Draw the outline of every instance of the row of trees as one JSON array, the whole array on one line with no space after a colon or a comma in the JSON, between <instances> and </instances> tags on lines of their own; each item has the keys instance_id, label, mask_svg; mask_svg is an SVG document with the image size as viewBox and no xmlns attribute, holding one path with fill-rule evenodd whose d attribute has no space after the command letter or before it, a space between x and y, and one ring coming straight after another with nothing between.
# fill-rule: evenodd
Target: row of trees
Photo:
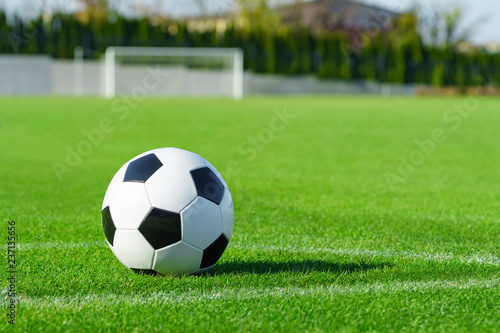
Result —
<instances>
[{"instance_id":1,"label":"row of trees","mask_svg":"<svg viewBox=\"0 0 500 333\"><path fill-rule=\"evenodd\" d=\"M114 13L106 19L90 18L84 22L69 14L60 14L40 17L28 23L18 19L8 22L4 14L0 12L0 53L49 54L56 58L72 58L76 46L83 46L87 58L99 58L108 46L177 46L200 47L238 47L243 49L245 57L245 68L259 73L300 74L314 74L321 78L372 80L399 83L420 83L441 86L445 85L468 86L481 84L485 78L500 82L500 54L490 54L482 52L459 52L451 46L426 45L418 32L416 18L410 14L404 15L394 23L394 29L384 33L364 33L354 42L344 33L332 33L314 34L304 28L282 25L272 29L259 25L247 25L232 21L222 24L166 20L153 21L147 18L126 18Z\"/></svg>"}]
</instances>

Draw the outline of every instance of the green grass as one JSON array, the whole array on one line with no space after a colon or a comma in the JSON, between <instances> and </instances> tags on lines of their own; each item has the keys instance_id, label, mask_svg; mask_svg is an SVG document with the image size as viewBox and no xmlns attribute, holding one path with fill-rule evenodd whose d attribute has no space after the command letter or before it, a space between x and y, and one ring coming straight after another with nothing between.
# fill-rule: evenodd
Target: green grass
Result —
<instances>
[{"instance_id":1,"label":"green grass","mask_svg":"<svg viewBox=\"0 0 500 333\"><path fill-rule=\"evenodd\" d=\"M3 268L7 266L7 222L15 219L17 236L17 330L30 332L103 331L135 332L250 331L314 332L319 331L500 331L500 215L500 99L484 99L468 117L447 112L454 104L462 105L465 99L441 99L342 97L250 98L239 102L224 100L144 100L122 120L110 101L96 99L12 98L0 99L0 135L1 141L0 206ZM117 261L105 243L100 220L100 208L107 185L120 166L135 155L154 148L169 146L191 150L205 157L225 175L235 203L235 227L231 241L221 260L205 275L180 277L138 275L128 270ZM75 149L85 138L83 131L95 129L107 117L115 127L74 167L58 177L53 167L55 161L64 165L68 148ZM267 132L276 111L284 109L295 117L281 131ZM447 135L425 156L414 141L427 141L438 127ZM7 270L1 269L2 311L7 312ZM260 134L267 141L253 154L249 138ZM2 313L1 331L11 329Z\"/></svg>"}]
</instances>

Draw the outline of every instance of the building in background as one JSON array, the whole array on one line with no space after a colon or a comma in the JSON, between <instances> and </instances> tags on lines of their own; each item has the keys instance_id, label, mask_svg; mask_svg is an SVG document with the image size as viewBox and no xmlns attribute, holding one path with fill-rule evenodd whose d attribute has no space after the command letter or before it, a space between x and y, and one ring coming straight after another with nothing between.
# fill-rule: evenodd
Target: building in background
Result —
<instances>
[{"instance_id":1,"label":"building in background","mask_svg":"<svg viewBox=\"0 0 500 333\"><path fill-rule=\"evenodd\" d=\"M282 7L280 10L283 22L297 24L308 28L317 33L326 31L333 32L346 32L349 36L350 40L357 40L368 31L386 32L391 30L393 26L392 23L394 19L398 18L400 14L384 8L347 0L314 0L316 1L301 2Z\"/></svg>"},{"instance_id":2,"label":"building in background","mask_svg":"<svg viewBox=\"0 0 500 333\"><path fill-rule=\"evenodd\" d=\"M403 14L380 7L349 0L315 0L313 1L300 1L286 5L278 6L271 10L276 14L273 16L283 24L290 26L297 26L306 28L316 35L327 32L340 33L345 33L350 41L351 47L359 43L362 38L367 35L373 36L381 33L384 34L394 29L393 21L398 18ZM234 10L229 10L222 13L214 15L203 15L185 18L186 20L200 27L217 25L218 26L225 26L241 14Z\"/></svg>"}]
</instances>

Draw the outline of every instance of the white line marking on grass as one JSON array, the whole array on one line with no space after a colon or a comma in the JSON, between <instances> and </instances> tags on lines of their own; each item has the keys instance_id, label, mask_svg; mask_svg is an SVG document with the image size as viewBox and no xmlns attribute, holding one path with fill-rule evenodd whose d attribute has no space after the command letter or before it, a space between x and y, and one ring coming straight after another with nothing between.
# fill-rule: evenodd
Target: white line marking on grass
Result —
<instances>
[{"instance_id":1,"label":"white line marking on grass","mask_svg":"<svg viewBox=\"0 0 500 333\"><path fill-rule=\"evenodd\" d=\"M56 249L77 248L88 248L103 247L107 247L106 241L99 241L77 242L69 242L57 241L55 242L44 242L24 243L20 243L16 244L16 248L20 251L25 250L44 250L58 248ZM3 250L7 248L6 244L0 247Z\"/></svg>"},{"instance_id":2,"label":"white line marking on grass","mask_svg":"<svg viewBox=\"0 0 500 333\"><path fill-rule=\"evenodd\" d=\"M230 244L230 248L242 250L248 250L270 252L282 251L283 252L319 254L322 253L338 255L346 255L356 257L381 258L398 258L440 262L447 262L451 261L468 264L471 263L498 266L500 266L500 257L491 254L471 255L457 255L450 253L433 253L389 250L381 251L353 248L331 248L309 247L262 245ZM57 248L57 249L80 248L108 247L105 241L89 241L87 242L47 242L19 244L17 246L18 250L45 250ZM2 250L6 249L6 245L0 246Z\"/></svg>"},{"instance_id":3,"label":"white line marking on grass","mask_svg":"<svg viewBox=\"0 0 500 333\"><path fill-rule=\"evenodd\" d=\"M464 290L477 288L490 289L500 287L500 280L483 280L471 279L455 281L439 280L423 282L397 281L386 283L360 284L345 286L334 285L326 286L304 287L258 288L219 289L215 291L158 292L147 295L132 295L98 294L58 296L32 297L20 296L19 303L23 306L36 308L47 307L60 307L80 308L88 304L92 306L96 304L118 305L123 303L136 304L146 304L151 305L155 303L162 305L215 300L244 300L267 297L281 297L285 298L313 296L317 295L328 296L352 294L394 294L404 292L418 292L422 293L440 291L451 289Z\"/></svg>"}]
</instances>

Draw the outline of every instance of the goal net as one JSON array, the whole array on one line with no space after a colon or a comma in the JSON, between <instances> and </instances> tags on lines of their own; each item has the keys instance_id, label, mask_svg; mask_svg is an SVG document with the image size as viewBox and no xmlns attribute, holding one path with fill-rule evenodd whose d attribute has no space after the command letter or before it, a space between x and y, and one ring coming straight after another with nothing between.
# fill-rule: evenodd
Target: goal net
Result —
<instances>
[{"instance_id":1,"label":"goal net","mask_svg":"<svg viewBox=\"0 0 500 333\"><path fill-rule=\"evenodd\" d=\"M109 99L119 95L134 94L144 96L225 96L240 99L243 95L243 54L240 49L228 48L181 48L159 47L110 47L105 51L103 78L103 95Z\"/></svg>"}]
</instances>

